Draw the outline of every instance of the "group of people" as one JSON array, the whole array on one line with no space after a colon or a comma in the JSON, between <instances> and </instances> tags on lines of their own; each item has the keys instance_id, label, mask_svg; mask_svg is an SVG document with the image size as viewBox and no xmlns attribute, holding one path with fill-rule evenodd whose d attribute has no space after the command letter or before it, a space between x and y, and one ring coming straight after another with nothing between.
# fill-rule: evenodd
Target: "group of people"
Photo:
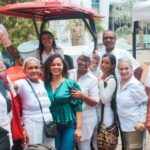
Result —
<instances>
[{"instance_id":1,"label":"group of people","mask_svg":"<svg viewBox=\"0 0 150 150\"><path fill-rule=\"evenodd\" d=\"M143 150L143 144L145 132L146 119L147 111L147 106L148 98L145 89L144 85L139 81L142 73L142 69L137 61L125 50L116 48L115 45L116 40L115 33L112 31L108 30L103 33L103 42L105 49L100 52L99 55L101 59L101 70L102 72L98 80L100 95L100 101L104 106L104 113L103 122L107 128L111 126L117 118L119 126L120 132L121 130L122 148L124 150L134 150L132 149ZM99 122L101 120L101 116L100 118Z\"/></svg>"},{"instance_id":2,"label":"group of people","mask_svg":"<svg viewBox=\"0 0 150 150\"><path fill-rule=\"evenodd\" d=\"M97 144L97 129L102 118L101 109L102 104L104 108L103 119L103 123L108 129L117 119L118 127L121 133L122 145L122 150L142 150L146 126L146 120L148 98L146 91L143 85L139 80L142 73L142 69L139 64L127 51L115 48L116 37L114 31L108 30L103 33L103 43L106 48L99 53L92 56L84 53L79 56L77 60L77 68L68 70L68 65L64 59L63 50L56 45L53 35L49 32L45 31L41 34L38 48L35 53L35 57L30 57L23 61L20 57L16 49L12 50L11 53L18 62L23 64L23 68L27 78L11 82L6 74L0 74L0 78L2 85L0 91L0 113L2 117L0 117L0 145L0 150L8 150L12 148L15 150L19 150L26 148L30 145L42 143L49 147L56 147L57 150L74 150L75 148L79 150L99 150L99 146ZM20 148L16 147L16 145L12 143L11 126L11 120L13 116L11 109L11 99L14 99L15 94L19 95L21 103L20 121L22 125L22 138L19 143ZM58 134L55 138L47 138L44 131L44 124L50 121L54 121L57 124ZM7 47L12 46L11 43L3 46ZM6 41L9 39L7 34ZM16 109L13 106L12 109Z\"/></svg>"}]
</instances>

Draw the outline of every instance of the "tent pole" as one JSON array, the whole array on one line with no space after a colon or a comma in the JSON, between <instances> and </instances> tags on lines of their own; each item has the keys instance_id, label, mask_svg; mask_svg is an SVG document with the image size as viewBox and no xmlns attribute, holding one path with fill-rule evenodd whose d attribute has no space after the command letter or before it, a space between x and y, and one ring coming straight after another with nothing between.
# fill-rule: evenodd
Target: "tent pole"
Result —
<instances>
[{"instance_id":1,"label":"tent pole","mask_svg":"<svg viewBox=\"0 0 150 150\"><path fill-rule=\"evenodd\" d=\"M136 21L134 22L133 33L133 39L132 43L133 49L133 57L136 58L136 32L138 28L138 21Z\"/></svg>"}]
</instances>

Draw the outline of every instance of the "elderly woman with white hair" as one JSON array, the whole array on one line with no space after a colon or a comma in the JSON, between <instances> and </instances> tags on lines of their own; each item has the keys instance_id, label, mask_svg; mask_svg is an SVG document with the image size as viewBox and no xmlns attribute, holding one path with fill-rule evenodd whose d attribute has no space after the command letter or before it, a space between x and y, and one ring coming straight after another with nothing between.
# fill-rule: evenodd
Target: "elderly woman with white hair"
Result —
<instances>
[{"instance_id":1,"label":"elderly woman with white hair","mask_svg":"<svg viewBox=\"0 0 150 150\"><path fill-rule=\"evenodd\" d=\"M50 108L51 103L45 89L44 83L40 78L41 73L40 64L39 60L33 57L30 57L25 60L23 65L25 74L26 74L27 78L25 79L21 79L14 82L14 86L21 99L22 107L22 120L24 124L29 135L29 145L43 143L48 146L53 146L54 148L54 139L52 138L47 138L44 133L44 119L46 123L53 120L50 111L49 106ZM42 107L43 112L42 114L41 109ZM40 105L41 103L41 107L40 109Z\"/></svg>"},{"instance_id":2,"label":"elderly woman with white hair","mask_svg":"<svg viewBox=\"0 0 150 150\"><path fill-rule=\"evenodd\" d=\"M125 150L142 150L143 148L143 141L145 129L146 116L147 108L147 96L144 87L141 82L136 79L133 75L133 68L131 63L128 59L124 58L118 61L118 67L121 78L120 81L118 88L117 97L117 108L122 134L122 140Z\"/></svg>"}]
</instances>

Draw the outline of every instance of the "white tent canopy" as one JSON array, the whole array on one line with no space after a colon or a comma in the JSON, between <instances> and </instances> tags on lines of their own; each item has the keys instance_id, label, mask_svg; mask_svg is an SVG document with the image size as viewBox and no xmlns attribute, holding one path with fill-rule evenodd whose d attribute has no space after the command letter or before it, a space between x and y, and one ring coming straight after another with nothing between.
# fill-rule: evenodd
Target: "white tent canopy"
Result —
<instances>
[{"instance_id":1,"label":"white tent canopy","mask_svg":"<svg viewBox=\"0 0 150 150\"><path fill-rule=\"evenodd\" d=\"M150 22L150 0L147 1L141 2L139 2L135 3L133 7L132 14L133 21L139 21Z\"/></svg>"}]
</instances>

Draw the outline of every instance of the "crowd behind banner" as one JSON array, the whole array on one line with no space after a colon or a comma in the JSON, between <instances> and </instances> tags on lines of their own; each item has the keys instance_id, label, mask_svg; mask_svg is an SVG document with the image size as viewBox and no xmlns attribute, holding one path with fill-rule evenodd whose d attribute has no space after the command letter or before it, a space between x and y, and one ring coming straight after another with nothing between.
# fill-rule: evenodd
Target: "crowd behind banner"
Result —
<instances>
[{"instance_id":1,"label":"crowd behind banner","mask_svg":"<svg viewBox=\"0 0 150 150\"><path fill-rule=\"evenodd\" d=\"M143 69L140 65L131 55L128 51L121 49L115 48L116 38L115 33L109 29L103 32L103 41L104 49L98 53L90 54L88 50L80 55L77 60L77 68L68 70L70 61L66 61L62 49L56 45L54 37L52 33L48 31L41 33L39 40L39 46L35 53L35 57L30 57L24 60L20 56L17 49L13 46L9 38L7 31L4 26L0 23L0 42L8 51L18 64L22 66L22 77L13 78L7 74L3 62L2 56L0 56L0 131L0 150L28 150L33 149L40 150L45 149L68 150L113 150L117 149L119 133L122 141L122 150L144 150L146 128L150 131L150 100L150 85L148 80L146 87L140 81Z\"/></svg>"}]
</instances>

